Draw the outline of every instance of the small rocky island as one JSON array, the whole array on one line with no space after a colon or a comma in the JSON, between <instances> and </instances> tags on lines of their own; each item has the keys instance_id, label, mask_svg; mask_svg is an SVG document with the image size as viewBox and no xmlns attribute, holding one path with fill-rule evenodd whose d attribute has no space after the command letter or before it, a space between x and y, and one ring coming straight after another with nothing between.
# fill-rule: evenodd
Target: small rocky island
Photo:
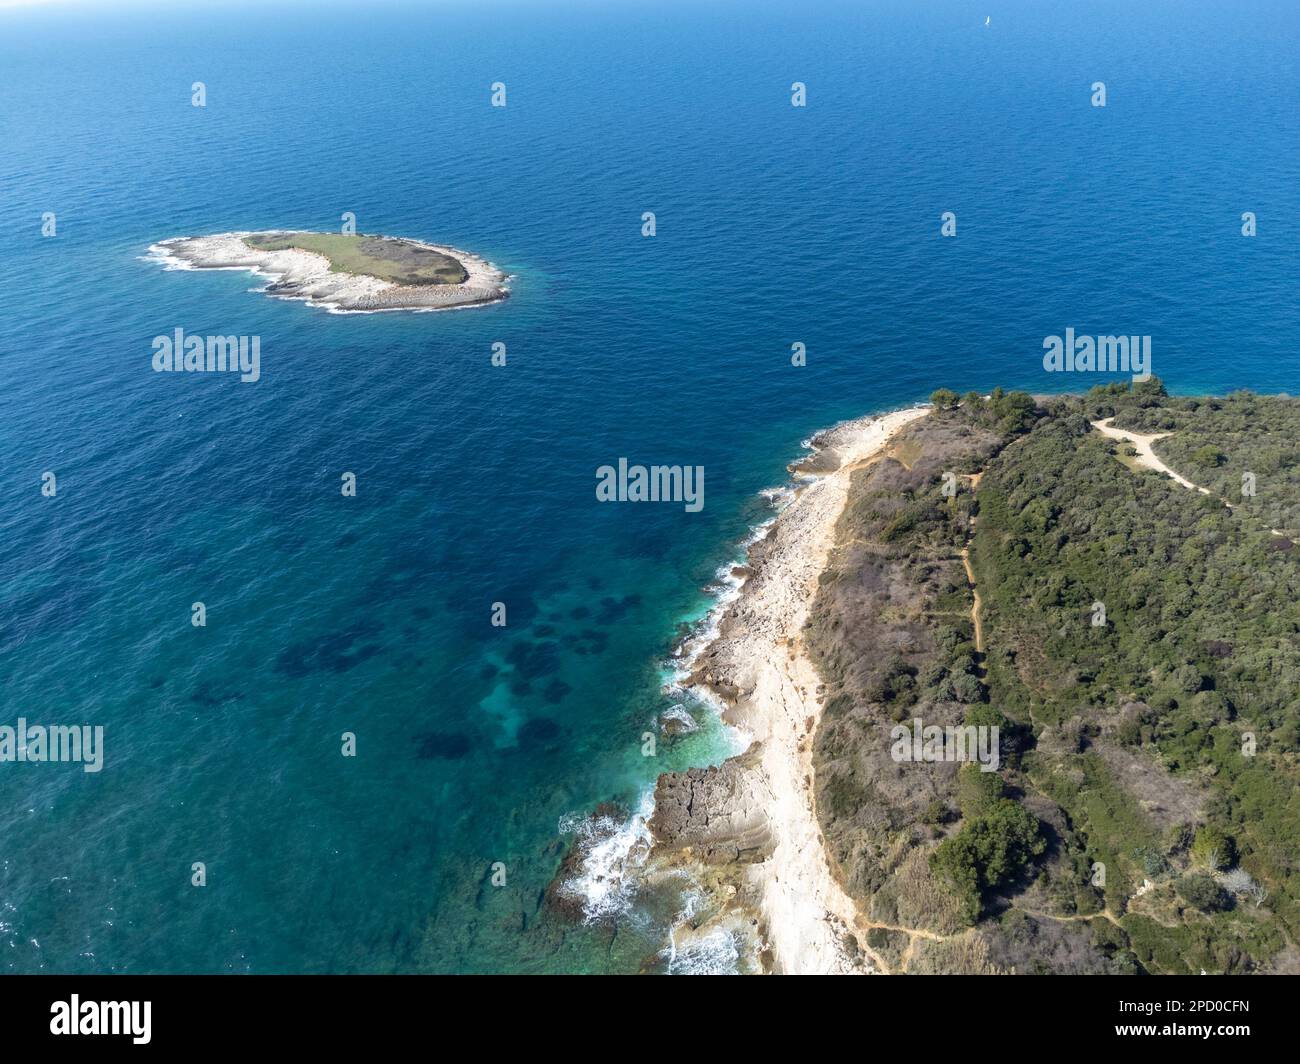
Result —
<instances>
[{"instance_id":1,"label":"small rocky island","mask_svg":"<svg viewBox=\"0 0 1300 1064\"><path fill-rule=\"evenodd\" d=\"M209 236L172 238L151 246L150 253L172 269L243 269L272 278L263 291L274 297L300 299L339 312L371 312L393 310L429 311L481 305L505 299L509 292L506 275L489 262L466 252L409 239L367 235L276 230L257 232L233 232Z\"/></svg>"}]
</instances>

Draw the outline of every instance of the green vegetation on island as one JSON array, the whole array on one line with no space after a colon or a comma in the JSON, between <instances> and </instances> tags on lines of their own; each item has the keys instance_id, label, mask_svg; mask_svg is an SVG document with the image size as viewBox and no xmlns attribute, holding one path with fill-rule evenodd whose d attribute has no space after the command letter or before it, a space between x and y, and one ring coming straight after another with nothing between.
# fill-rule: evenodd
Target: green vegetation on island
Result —
<instances>
[{"instance_id":1,"label":"green vegetation on island","mask_svg":"<svg viewBox=\"0 0 1300 1064\"><path fill-rule=\"evenodd\" d=\"M454 258L412 241L393 237L303 232L254 233L243 238L245 243L258 250L273 251L294 248L322 255L329 260L332 272L371 276L403 286L454 285L463 283L469 277L465 267Z\"/></svg>"}]
</instances>

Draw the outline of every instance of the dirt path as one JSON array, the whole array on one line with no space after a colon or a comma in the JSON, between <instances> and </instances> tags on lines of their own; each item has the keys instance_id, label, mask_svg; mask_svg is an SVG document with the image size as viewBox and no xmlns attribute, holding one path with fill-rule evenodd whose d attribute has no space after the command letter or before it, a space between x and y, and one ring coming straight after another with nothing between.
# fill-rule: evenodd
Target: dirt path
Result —
<instances>
[{"instance_id":1,"label":"dirt path","mask_svg":"<svg viewBox=\"0 0 1300 1064\"><path fill-rule=\"evenodd\" d=\"M973 602L970 614L973 623L975 647L979 660L978 677L982 683L987 673L983 665L984 645L984 636L982 622L982 601L978 590L976 578L970 559L970 544L978 517L972 516L969 520L969 525L966 532L966 542L960 554L965 572L973 597ZM966 476L971 493L977 492L984 471L980 471Z\"/></svg>"},{"instance_id":2,"label":"dirt path","mask_svg":"<svg viewBox=\"0 0 1300 1064\"><path fill-rule=\"evenodd\" d=\"M947 936L923 929L903 927L872 921L862 918L856 923L859 930L881 929L906 934L908 938L908 944L899 959L897 966L892 968L881 958L873 953L873 960L878 970L884 974L906 974L915 955L916 947L919 941L926 940L942 942L957 936Z\"/></svg>"},{"instance_id":3,"label":"dirt path","mask_svg":"<svg viewBox=\"0 0 1300 1064\"><path fill-rule=\"evenodd\" d=\"M969 557L969 547L964 547L960 555L973 596L973 602L971 613L974 628L975 648L977 653L984 654L984 640L981 615L982 603L972 566Z\"/></svg>"},{"instance_id":4,"label":"dirt path","mask_svg":"<svg viewBox=\"0 0 1300 1064\"><path fill-rule=\"evenodd\" d=\"M1144 467L1166 474L1173 480L1187 488L1208 496L1218 498L1229 510L1233 509L1233 503L1219 496L1214 496L1210 490L1194 483L1174 471L1154 454L1153 447L1154 443L1172 434L1162 433L1145 435L1113 428L1113 418L1090 422L1093 427L1109 438L1130 443L1136 452L1135 462ZM1275 536L1282 537L1288 535L1285 530L1269 528L1269 532Z\"/></svg>"},{"instance_id":5,"label":"dirt path","mask_svg":"<svg viewBox=\"0 0 1300 1064\"><path fill-rule=\"evenodd\" d=\"M1143 435L1131 431L1113 428L1113 418L1090 422L1092 426L1104 435L1115 440L1130 443L1137 452L1135 460L1140 465L1165 474L1188 489L1207 495L1212 494L1208 489L1195 484L1174 471L1156 456L1153 449L1154 443L1172 434L1162 433Z\"/></svg>"},{"instance_id":6,"label":"dirt path","mask_svg":"<svg viewBox=\"0 0 1300 1064\"><path fill-rule=\"evenodd\" d=\"M1118 928L1122 928L1120 921L1109 909L1100 909L1096 913L1088 914L1058 915L1024 908L1019 906L1012 906L1033 917L1061 922L1087 922L1095 919L1104 918Z\"/></svg>"}]
</instances>

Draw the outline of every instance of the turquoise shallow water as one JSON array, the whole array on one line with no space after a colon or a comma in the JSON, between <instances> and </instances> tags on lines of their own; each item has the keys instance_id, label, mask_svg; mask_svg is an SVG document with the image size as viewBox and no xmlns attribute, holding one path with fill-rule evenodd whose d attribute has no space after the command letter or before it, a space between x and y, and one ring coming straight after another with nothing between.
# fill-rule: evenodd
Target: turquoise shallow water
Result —
<instances>
[{"instance_id":1,"label":"turquoise shallow water","mask_svg":"<svg viewBox=\"0 0 1300 1064\"><path fill-rule=\"evenodd\" d=\"M538 898L558 864L564 819L612 798L630 809L658 770L717 760L726 748L715 723L645 759L639 737L677 699L663 689L665 659L685 624L708 610L715 575L770 506L759 496L819 426L921 399L934 387L1063 390L1089 383L1041 371L1042 337L1065 331L1151 334L1157 371L1175 390L1297 390L1297 11L1289 4L999 4L990 21L959 3L845 5L324 5L307 16L254 6L18 9L0 14L0 178L9 216L1 251L0 678L5 718L105 726L105 769L0 764L0 964L13 971L626 971L655 965L669 899L645 899L615 922L565 932L537 919ZM240 228L333 228L348 210L365 230L447 242L484 254L516 275L508 303L454 314L339 316L253 294L248 274L164 272L143 256L156 239ZM262 337L261 381L151 373L151 338L176 329ZM616 459L705 466L705 509L596 503L594 469ZM958 238L938 237L941 211L958 213ZM1087 106L1092 81L1108 82L1108 107ZM789 107L791 81L808 83L809 107ZM494 80L508 83L508 107L487 106ZM1241 211L1257 212L1259 237L1239 235ZM356 499L338 494L343 470L359 474ZM639 237L644 210L657 212L658 236ZM207 83L208 107L189 106L193 81ZM357 734L358 757L339 756L342 732ZM190 887L192 862L207 863L208 886ZM57 498L39 494L44 471L58 473ZM493 342L507 343L508 367L489 365ZM58 237L40 237L44 211L57 213ZM808 366L789 366L793 342L807 344ZM209 609L205 629L188 623L195 600ZM508 626L489 624L495 601L508 604Z\"/></svg>"}]
</instances>

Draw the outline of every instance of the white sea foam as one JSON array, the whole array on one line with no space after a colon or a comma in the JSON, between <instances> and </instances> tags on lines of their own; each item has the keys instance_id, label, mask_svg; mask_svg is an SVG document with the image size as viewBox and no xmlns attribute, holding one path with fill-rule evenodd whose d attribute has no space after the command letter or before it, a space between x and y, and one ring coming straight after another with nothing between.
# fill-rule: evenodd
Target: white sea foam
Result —
<instances>
[{"instance_id":1,"label":"white sea foam","mask_svg":"<svg viewBox=\"0 0 1300 1064\"><path fill-rule=\"evenodd\" d=\"M703 935L692 937L678 948L674 940L661 954L667 958L667 975L738 975L741 953L734 934L727 928L717 927Z\"/></svg>"},{"instance_id":2,"label":"white sea foam","mask_svg":"<svg viewBox=\"0 0 1300 1064\"><path fill-rule=\"evenodd\" d=\"M147 254L139 257L139 261L148 262L162 266L166 270L175 270L194 271L200 268L176 255L163 244L153 244L147 250ZM243 269L243 267L224 267L221 269Z\"/></svg>"},{"instance_id":3,"label":"white sea foam","mask_svg":"<svg viewBox=\"0 0 1300 1064\"><path fill-rule=\"evenodd\" d=\"M718 568L706 590L713 600L707 611L675 649L667 670L668 679L664 686L665 693L673 697L687 696L706 702L720 713L723 706L711 693L701 689L694 689L687 693L682 685L691 676L699 656L719 637L721 621L727 610L739 597L746 578L734 571L746 567L752 547L763 539L782 512L797 498L799 487L817 478L811 475L801 475L786 483L761 489L758 494L772 507L770 515L754 524L738 544L738 555ZM805 450L817 450L811 438L800 442Z\"/></svg>"},{"instance_id":4,"label":"white sea foam","mask_svg":"<svg viewBox=\"0 0 1300 1064\"><path fill-rule=\"evenodd\" d=\"M722 700L705 686L685 687L701 654L719 637L721 622L728 609L740 596L746 577L734 572L747 566L750 550L765 537L779 516L797 498L800 488L818 479L816 474L799 474L786 483L761 489L758 494L771 506L770 514L754 524L739 542L737 555L719 567L705 590L713 598L706 613L696 621L689 632L677 645L670 660L664 666L663 693L684 703L698 703L704 705L720 719L726 707ZM751 733L733 725L725 725L726 757L741 753L754 741ZM811 438L801 441L801 448L815 453L819 448Z\"/></svg>"},{"instance_id":5,"label":"white sea foam","mask_svg":"<svg viewBox=\"0 0 1300 1064\"><path fill-rule=\"evenodd\" d=\"M690 733L699 730L699 724L691 715L686 708L685 703L680 702L675 704L661 714L661 721L678 721L681 733Z\"/></svg>"},{"instance_id":6,"label":"white sea foam","mask_svg":"<svg viewBox=\"0 0 1300 1064\"><path fill-rule=\"evenodd\" d=\"M787 484L763 489L759 492L760 496L768 500L778 511L793 501L796 494L795 486ZM766 527L771 521L764 521L761 527Z\"/></svg>"},{"instance_id":7,"label":"white sea foam","mask_svg":"<svg viewBox=\"0 0 1300 1064\"><path fill-rule=\"evenodd\" d=\"M734 931L725 927L716 927L699 935L691 924L710 902L709 896L684 869L677 869L672 874L687 881L681 892L681 909L676 915L669 930L668 942L660 951L659 956L665 960L665 974L687 975L698 974L739 974L741 952Z\"/></svg>"},{"instance_id":8,"label":"white sea foam","mask_svg":"<svg viewBox=\"0 0 1300 1064\"><path fill-rule=\"evenodd\" d=\"M652 842L648 822L654 811L653 789L642 793L637 810L621 825L614 817L567 814L559 822L559 834L574 834L583 855L579 873L565 883L561 888L565 893L579 897L582 901L585 922L589 923L623 914L629 910L637 890L637 873L644 865L649 855Z\"/></svg>"}]
</instances>

